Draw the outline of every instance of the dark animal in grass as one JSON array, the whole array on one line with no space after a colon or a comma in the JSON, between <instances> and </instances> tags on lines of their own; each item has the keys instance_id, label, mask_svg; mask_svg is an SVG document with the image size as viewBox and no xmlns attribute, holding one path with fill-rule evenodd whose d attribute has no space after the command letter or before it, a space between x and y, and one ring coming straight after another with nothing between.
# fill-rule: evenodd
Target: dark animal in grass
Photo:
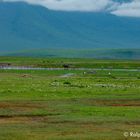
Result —
<instances>
[{"instance_id":1,"label":"dark animal in grass","mask_svg":"<svg viewBox=\"0 0 140 140\"><path fill-rule=\"evenodd\" d=\"M26 78L32 77L32 76L27 74L23 74L22 76L21 74L21 77Z\"/></svg>"},{"instance_id":2,"label":"dark animal in grass","mask_svg":"<svg viewBox=\"0 0 140 140\"><path fill-rule=\"evenodd\" d=\"M63 68L67 68L66 69L70 68L70 64L63 64Z\"/></svg>"}]
</instances>

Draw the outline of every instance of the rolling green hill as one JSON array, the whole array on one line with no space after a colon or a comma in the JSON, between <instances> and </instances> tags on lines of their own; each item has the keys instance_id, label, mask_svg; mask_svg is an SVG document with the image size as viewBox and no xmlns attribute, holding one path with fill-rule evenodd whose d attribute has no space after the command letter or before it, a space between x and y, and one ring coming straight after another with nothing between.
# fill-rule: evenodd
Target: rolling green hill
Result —
<instances>
[{"instance_id":1,"label":"rolling green hill","mask_svg":"<svg viewBox=\"0 0 140 140\"><path fill-rule=\"evenodd\" d=\"M36 57L53 57L57 58L61 57L66 58L89 58L106 59L138 59L136 60L140 59L140 49L109 49L105 48L101 49L79 49L71 48L73 49L57 48L48 48L46 49L33 49L22 51L15 51L15 52L0 54L2 55L12 56L16 56L20 57L23 56L31 57L29 56Z\"/></svg>"}]
</instances>

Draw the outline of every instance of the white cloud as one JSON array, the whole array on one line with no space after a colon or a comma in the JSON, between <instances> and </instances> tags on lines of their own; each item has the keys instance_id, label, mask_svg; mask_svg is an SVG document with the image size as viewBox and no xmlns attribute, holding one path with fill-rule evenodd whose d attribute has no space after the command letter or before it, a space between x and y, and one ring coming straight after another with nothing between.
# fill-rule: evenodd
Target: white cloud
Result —
<instances>
[{"instance_id":1,"label":"white cloud","mask_svg":"<svg viewBox=\"0 0 140 140\"><path fill-rule=\"evenodd\" d=\"M72 11L94 11L92 12L97 11L101 11L114 5L114 1L113 3L112 0L2 0L5 1L23 1L27 2L31 4L38 4L46 7L53 10L57 10Z\"/></svg>"},{"instance_id":2,"label":"white cloud","mask_svg":"<svg viewBox=\"0 0 140 140\"><path fill-rule=\"evenodd\" d=\"M41 5L48 8L49 9L55 10L70 11L89 11L94 12L105 11L118 16L125 16L136 17L140 17L140 0L133 0L129 2L125 2L121 3L117 2L114 2L114 0L4 0L2 1L7 1L11 2L16 1L23 1L28 3L33 4Z\"/></svg>"},{"instance_id":3,"label":"white cloud","mask_svg":"<svg viewBox=\"0 0 140 140\"><path fill-rule=\"evenodd\" d=\"M127 3L123 3L117 7L118 8L110 13L120 16L124 16L135 17L140 17L140 0L134 0L131 2Z\"/></svg>"}]
</instances>

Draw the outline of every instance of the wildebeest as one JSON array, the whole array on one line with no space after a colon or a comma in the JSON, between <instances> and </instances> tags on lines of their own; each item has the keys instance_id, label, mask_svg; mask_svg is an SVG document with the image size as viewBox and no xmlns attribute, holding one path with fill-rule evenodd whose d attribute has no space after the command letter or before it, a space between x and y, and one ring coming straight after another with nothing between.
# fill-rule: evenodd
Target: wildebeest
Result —
<instances>
[{"instance_id":1,"label":"wildebeest","mask_svg":"<svg viewBox=\"0 0 140 140\"><path fill-rule=\"evenodd\" d=\"M63 64L63 68L70 68L70 64Z\"/></svg>"}]
</instances>

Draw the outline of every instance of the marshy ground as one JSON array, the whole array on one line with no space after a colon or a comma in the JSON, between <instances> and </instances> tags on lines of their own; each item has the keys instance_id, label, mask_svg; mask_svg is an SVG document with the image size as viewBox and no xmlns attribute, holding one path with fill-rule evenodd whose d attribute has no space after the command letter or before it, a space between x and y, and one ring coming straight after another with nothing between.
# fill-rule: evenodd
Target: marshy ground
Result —
<instances>
[{"instance_id":1,"label":"marshy ground","mask_svg":"<svg viewBox=\"0 0 140 140\"><path fill-rule=\"evenodd\" d=\"M77 70L70 70L66 69L64 70L55 70L51 71L41 70L0 70L0 140L66 140L125 140L127 139L124 135L124 132L140 132L140 71L128 71L96 70L96 72ZM100 61L100 65L93 59L93 65L100 69L102 64L106 68L118 68L139 69L140 63L137 61L120 61L113 63L113 61L108 60ZM87 60L83 61L84 60L75 60L68 59L66 63L73 63L74 67L85 67L87 64ZM1 58L0 61L9 62L13 65L19 65L22 59L16 58L11 62L9 58ZM25 60L24 65L31 64L30 58ZM129 137L128 140L139 139L138 137ZM55 65L57 64L56 60L47 60L44 62L53 61ZM37 59L36 65L43 61ZM92 60L89 61L93 69ZM32 65L33 67L35 64L35 59Z\"/></svg>"}]
</instances>

